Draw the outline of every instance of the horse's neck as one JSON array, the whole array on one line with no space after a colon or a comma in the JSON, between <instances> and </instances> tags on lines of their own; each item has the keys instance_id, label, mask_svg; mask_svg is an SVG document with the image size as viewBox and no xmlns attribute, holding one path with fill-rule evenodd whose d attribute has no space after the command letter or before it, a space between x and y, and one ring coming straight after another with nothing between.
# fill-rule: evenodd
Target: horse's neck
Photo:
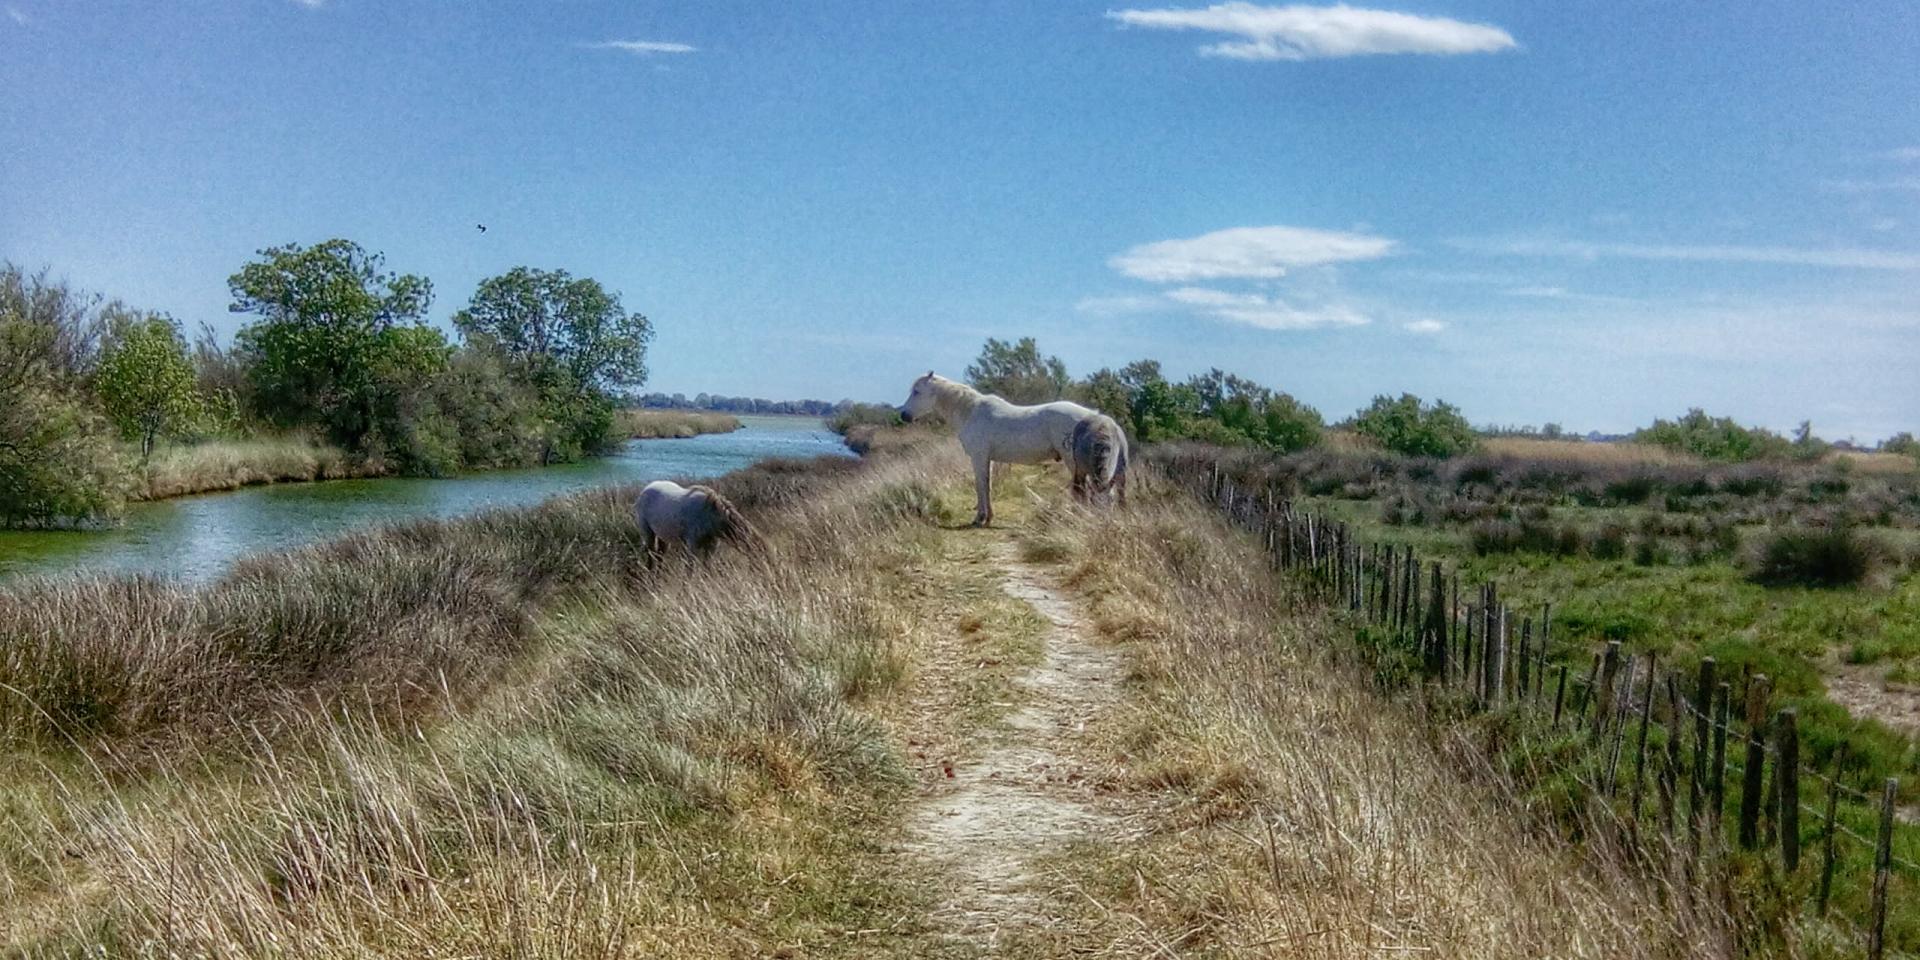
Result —
<instances>
[{"instance_id":1,"label":"horse's neck","mask_svg":"<svg viewBox=\"0 0 1920 960\"><path fill-rule=\"evenodd\" d=\"M947 420L957 422L965 419L988 399L986 395L962 384L956 383L938 393L938 404L941 413Z\"/></svg>"}]
</instances>

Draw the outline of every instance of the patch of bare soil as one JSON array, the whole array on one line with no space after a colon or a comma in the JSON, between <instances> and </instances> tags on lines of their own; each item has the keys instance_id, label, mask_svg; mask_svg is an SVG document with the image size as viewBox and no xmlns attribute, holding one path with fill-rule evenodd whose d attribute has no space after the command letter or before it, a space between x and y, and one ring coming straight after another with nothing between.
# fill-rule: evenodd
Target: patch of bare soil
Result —
<instances>
[{"instance_id":1,"label":"patch of bare soil","mask_svg":"<svg viewBox=\"0 0 1920 960\"><path fill-rule=\"evenodd\" d=\"M1125 666L1120 652L1097 645L1075 607L1052 584L1046 571L1020 559L1010 540L1000 540L993 550L1008 594L1032 606L1047 620L1042 663L1017 680L1022 700L972 756L953 765L951 777L934 782L909 818L908 852L930 864L945 881L933 924L952 939L991 952L1020 929L1052 922L1052 885L1039 863L1071 842L1114 836L1122 827L1117 816L1099 806L1085 755L1085 731L1090 721L1119 704Z\"/></svg>"},{"instance_id":2,"label":"patch of bare soil","mask_svg":"<svg viewBox=\"0 0 1920 960\"><path fill-rule=\"evenodd\" d=\"M1836 662L1828 664L1825 677L1829 697L1857 717L1872 717L1906 734L1920 736L1920 690L1910 686L1888 683L1883 668L1869 665L1856 665Z\"/></svg>"}]
</instances>

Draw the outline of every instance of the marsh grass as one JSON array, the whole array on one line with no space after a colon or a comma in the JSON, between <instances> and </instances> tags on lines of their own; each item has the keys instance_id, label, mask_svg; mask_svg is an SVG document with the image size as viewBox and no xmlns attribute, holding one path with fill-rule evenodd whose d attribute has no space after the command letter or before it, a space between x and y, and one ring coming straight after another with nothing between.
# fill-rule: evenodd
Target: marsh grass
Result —
<instances>
[{"instance_id":1,"label":"marsh grass","mask_svg":"<svg viewBox=\"0 0 1920 960\"><path fill-rule=\"evenodd\" d=\"M653 439L672 438L683 439L705 434L727 433L740 429L743 424L738 418L730 414L693 410L650 410L624 409L617 412L614 427L616 434L624 439Z\"/></svg>"},{"instance_id":2,"label":"marsh grass","mask_svg":"<svg viewBox=\"0 0 1920 960\"><path fill-rule=\"evenodd\" d=\"M0 597L6 769L20 771L0 791L0 943L19 955L130 954L361 956L481 955L734 957L790 950L856 956L917 934L920 890L872 827L913 778L883 720L913 677L932 598L967 586L962 572L935 563L944 499L932 477L963 473L934 454L907 451L882 463L770 463L715 482L755 512L771 543L766 556L724 555L712 566L644 568L617 490L562 498L537 508L391 528L248 564L202 590L159 581L88 578L14 585Z\"/></svg>"},{"instance_id":3,"label":"marsh grass","mask_svg":"<svg viewBox=\"0 0 1920 960\"><path fill-rule=\"evenodd\" d=\"M134 499L155 500L208 492L233 490L252 485L285 482L304 482L384 475L388 471L382 463L361 460L336 447L314 443L298 435L231 440L213 440L200 443L164 446L156 450L145 466L137 484Z\"/></svg>"}]
</instances>

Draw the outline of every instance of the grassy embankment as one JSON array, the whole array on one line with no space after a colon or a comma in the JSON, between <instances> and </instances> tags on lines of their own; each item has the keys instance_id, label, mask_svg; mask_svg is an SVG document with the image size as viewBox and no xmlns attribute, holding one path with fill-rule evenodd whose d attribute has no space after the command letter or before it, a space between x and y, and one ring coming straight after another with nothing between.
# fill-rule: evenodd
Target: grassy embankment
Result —
<instances>
[{"instance_id":1,"label":"grassy embankment","mask_svg":"<svg viewBox=\"0 0 1920 960\"><path fill-rule=\"evenodd\" d=\"M281 954L293 943L302 955L764 956L784 946L841 943L846 950L913 934L920 887L905 881L867 825L901 803L912 776L891 726L930 630L951 629L964 600L991 594L979 567L948 557L924 476L937 460L902 458L862 469L835 460L745 470L719 482L757 517L773 543L768 558L732 557L707 569L646 572L617 492L562 499L534 509L414 524L252 562L202 590L147 579L19 583L0 593L0 940L9 952L67 954L94 943L110 953ZM998 680L1032 634L1032 615L1009 600L963 606L981 648L1008 666L980 672L956 707L915 723L950 741L1003 697Z\"/></svg>"},{"instance_id":2,"label":"grassy embankment","mask_svg":"<svg viewBox=\"0 0 1920 960\"><path fill-rule=\"evenodd\" d=\"M1504 778L1490 773L1478 748L1447 733L1426 734L1417 710L1369 693L1365 669L1335 622L1306 607L1255 546L1198 503L1149 482L1138 485L1131 510L1099 513L1054 509L1038 514L1020 536L1025 557L1057 566L1065 584L1081 597L1101 638L1123 648L1131 665L1127 708L1097 727L1111 790L1128 799L1136 834L1124 842L1087 842L1055 858L1068 918L1057 932L1036 936L1031 955L1370 956L1414 954L1454 957L1618 956L1646 957L1727 955L1733 939L1730 920L1716 899L1664 899L1658 887L1599 851L1569 846L1546 820L1516 805Z\"/></svg>"}]
</instances>

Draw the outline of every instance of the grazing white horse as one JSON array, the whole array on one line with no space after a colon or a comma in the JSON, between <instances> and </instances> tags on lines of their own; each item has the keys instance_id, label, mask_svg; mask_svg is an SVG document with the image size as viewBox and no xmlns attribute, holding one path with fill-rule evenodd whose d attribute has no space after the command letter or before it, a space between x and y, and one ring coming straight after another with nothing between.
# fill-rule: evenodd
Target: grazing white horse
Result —
<instances>
[{"instance_id":1,"label":"grazing white horse","mask_svg":"<svg viewBox=\"0 0 1920 960\"><path fill-rule=\"evenodd\" d=\"M915 381L900 414L907 422L935 411L956 427L959 441L972 462L976 480L977 507L973 524L984 527L992 522L991 469L992 463L1031 464L1064 460L1072 463L1074 430L1082 421L1100 414L1076 403L1060 401L1030 406L1018 405L931 372Z\"/></svg>"},{"instance_id":2,"label":"grazing white horse","mask_svg":"<svg viewBox=\"0 0 1920 960\"><path fill-rule=\"evenodd\" d=\"M758 533L731 503L711 488L701 485L686 487L671 481L662 480L649 483L642 489L634 505L634 518L642 533L649 566L653 564L668 542L678 541L695 557L705 558L718 540L726 539L744 548L757 548L762 542Z\"/></svg>"}]
</instances>

